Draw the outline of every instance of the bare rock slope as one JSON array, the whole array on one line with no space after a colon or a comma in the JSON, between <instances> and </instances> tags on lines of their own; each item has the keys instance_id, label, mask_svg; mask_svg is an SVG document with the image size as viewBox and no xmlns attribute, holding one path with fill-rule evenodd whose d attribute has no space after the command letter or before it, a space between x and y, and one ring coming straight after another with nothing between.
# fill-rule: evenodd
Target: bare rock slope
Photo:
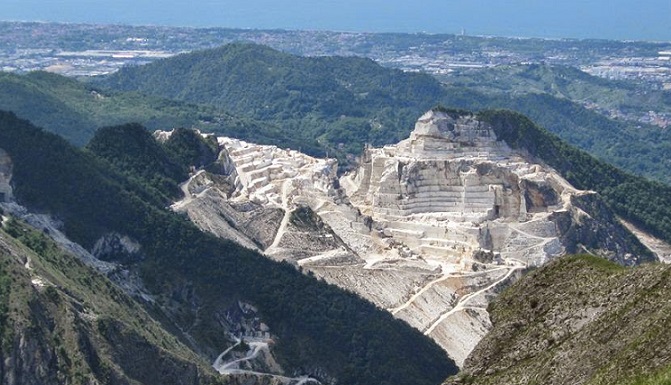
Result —
<instances>
[{"instance_id":1,"label":"bare rock slope","mask_svg":"<svg viewBox=\"0 0 671 385\"><path fill-rule=\"evenodd\" d=\"M366 149L357 170L338 178L336 160L312 158L296 151L252 144L229 138L218 138L221 150L214 172L198 172L182 186L187 196L172 207L185 213L202 228L251 247L261 249L271 258L289 260L317 276L358 293L435 339L460 365L492 326L486 308L492 297L528 267L541 265L566 253L589 252L629 266L651 254L608 210L595 192L577 190L552 169L499 141L491 127L472 116L433 109L419 119L410 137L394 146Z\"/></svg>"}]
</instances>

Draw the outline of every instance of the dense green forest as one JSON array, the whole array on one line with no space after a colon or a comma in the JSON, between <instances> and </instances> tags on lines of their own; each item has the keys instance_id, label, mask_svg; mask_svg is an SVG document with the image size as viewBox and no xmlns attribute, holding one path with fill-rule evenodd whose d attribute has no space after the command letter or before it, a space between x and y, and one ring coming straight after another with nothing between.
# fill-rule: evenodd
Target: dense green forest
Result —
<instances>
[{"instance_id":1,"label":"dense green forest","mask_svg":"<svg viewBox=\"0 0 671 385\"><path fill-rule=\"evenodd\" d=\"M577 188L598 191L615 212L619 215L652 234L671 243L671 187L665 184L648 180L625 172L561 141L558 137L543 129L521 114L502 110L489 110L478 113L478 118L491 124L498 138L507 142L511 147L526 150L532 155L541 159L556 169L572 184Z\"/></svg>"},{"instance_id":2,"label":"dense green forest","mask_svg":"<svg viewBox=\"0 0 671 385\"><path fill-rule=\"evenodd\" d=\"M426 111L440 99L444 89L429 75L402 72L381 67L369 59L350 57L321 57L307 58L289 55L263 46L247 44L232 44L217 49L202 51L156 62L146 66L122 69L120 73L103 80L100 85L123 91L135 90L172 99L224 108L234 113L273 123L290 135L306 143L317 141L332 154L359 154L365 142L380 143L396 142L406 137L420 111Z\"/></svg>"},{"instance_id":3,"label":"dense green forest","mask_svg":"<svg viewBox=\"0 0 671 385\"><path fill-rule=\"evenodd\" d=\"M332 156L337 156L345 165L352 156L358 156L363 145L368 142L376 146L398 142L409 134L417 118L428 109L439 104L476 111L485 109L504 108L521 112L573 145L580 147L601 159L634 173L670 183L671 148L670 131L623 121L615 121L572 101L567 96L578 98L593 90L608 88L591 77L582 80L573 70L555 73L541 66L531 68L524 74L526 82L519 86L549 87L549 92L493 92L487 87L472 88L470 83L441 84L438 80L426 74L405 72L381 67L369 59L353 57L298 57L253 44L232 44L215 49L195 52L157 61L145 66L125 68L95 84L121 91L136 91L151 95L229 110L234 113L269 123L284 135L293 137L305 147L316 142ZM612 82L608 86L616 87L611 97L633 101L626 92L633 93L629 85ZM654 100L668 104L667 98L638 99L639 106ZM589 84L581 89L576 88L579 80ZM249 139L249 132L241 132L238 137Z\"/></svg>"},{"instance_id":4,"label":"dense green forest","mask_svg":"<svg viewBox=\"0 0 671 385\"><path fill-rule=\"evenodd\" d=\"M144 145L169 164L172 152L158 150L140 132L144 129L133 125L120 129L125 135L114 135L114 129L101 133L109 138L95 138L90 150L79 150L54 134L47 133L10 113L1 112L0 117L0 143L13 159L15 194L21 203L39 211L50 213L63 221L66 234L89 249L102 235L114 232L127 235L142 245L142 257L130 266L138 269L149 290L157 296L157 305L178 302L186 309L194 297L182 298L179 293L191 290L199 305L199 321L191 331L191 336L201 345L216 350L229 344L217 318L217 310L240 298L258 306L262 318L278 337L276 348L282 365L289 371L308 372L318 367L344 384L436 384L458 370L441 348L421 333L384 311L350 293L307 276L289 264L274 262L254 252L200 231L186 219L165 209L165 199L152 193L153 183L143 178L143 169L119 171L114 160L106 160L96 154L95 149L113 145L109 140L127 140L117 148L141 149L128 152L123 164L140 164ZM169 181L172 167L168 167L164 176Z\"/></svg>"},{"instance_id":5,"label":"dense green forest","mask_svg":"<svg viewBox=\"0 0 671 385\"><path fill-rule=\"evenodd\" d=\"M111 162L117 170L121 172L127 177L137 181L147 183L147 187L155 191L155 196L160 197L163 203L169 202L171 198L176 198L179 193L178 184L188 178L188 161L180 159L173 153L157 142L151 134L143 127L138 124L129 124L125 125L100 128L86 147L98 156Z\"/></svg>"}]
</instances>

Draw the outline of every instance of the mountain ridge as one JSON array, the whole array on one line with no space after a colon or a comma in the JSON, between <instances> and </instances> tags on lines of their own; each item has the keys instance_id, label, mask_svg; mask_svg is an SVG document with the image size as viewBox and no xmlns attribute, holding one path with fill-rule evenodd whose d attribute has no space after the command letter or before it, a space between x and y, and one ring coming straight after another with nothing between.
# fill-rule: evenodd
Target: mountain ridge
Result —
<instances>
[{"instance_id":1,"label":"mountain ridge","mask_svg":"<svg viewBox=\"0 0 671 385\"><path fill-rule=\"evenodd\" d=\"M128 384L143 383L222 383L207 368L207 363L167 332L139 305L101 274L87 266L74 256L63 251L49 238L16 219L4 218L0 232L0 254L2 258L2 275L4 280L11 280L11 285L3 291L2 347L0 353L3 359L0 374L5 384L71 383L69 381ZM148 367L156 367L160 370L144 370Z\"/></svg>"},{"instance_id":2,"label":"mountain ridge","mask_svg":"<svg viewBox=\"0 0 671 385\"><path fill-rule=\"evenodd\" d=\"M246 135L264 143L282 143L287 146L302 147L317 154L314 143L304 141L299 143L270 123L262 123L249 118L234 116L226 111L206 106L201 106L142 95L133 92L125 93L103 90L88 82L82 82L56 74L44 72L32 72L21 75L0 72L0 110L8 110L36 125L58 134L77 146L82 146L88 143L100 127L133 123L138 123L151 129L168 129L180 127L191 128L197 126L205 129L230 135Z\"/></svg>"}]
</instances>

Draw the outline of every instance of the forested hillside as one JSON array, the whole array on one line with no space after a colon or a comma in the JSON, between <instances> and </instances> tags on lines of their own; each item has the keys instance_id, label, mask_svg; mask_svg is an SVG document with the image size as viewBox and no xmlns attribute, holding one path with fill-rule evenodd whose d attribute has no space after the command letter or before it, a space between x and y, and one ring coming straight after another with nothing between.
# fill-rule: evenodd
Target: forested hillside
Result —
<instances>
[{"instance_id":1,"label":"forested hillside","mask_svg":"<svg viewBox=\"0 0 671 385\"><path fill-rule=\"evenodd\" d=\"M357 156L366 142L376 146L398 142L409 134L417 117L437 104L471 110L506 108L521 112L567 141L606 161L632 172L667 182L671 181L669 170L671 155L668 130L639 129L635 123L615 121L562 97L557 93L491 93L466 87L462 84L445 86L428 74L408 73L381 67L371 60L353 57L299 57L276 51L266 47L248 44L232 44L220 48L181 55L142 66L126 68L100 81L99 85L123 91L136 91L166 98L224 108L238 114L269 122L283 133L307 144L316 142L332 156L337 156L346 164L348 156ZM544 74L530 73L530 77L537 76L537 84L545 84Z\"/></svg>"},{"instance_id":2,"label":"forested hillside","mask_svg":"<svg viewBox=\"0 0 671 385\"><path fill-rule=\"evenodd\" d=\"M39 126L58 134L77 146L85 145L100 127L133 123L139 123L151 130L159 129L168 130L177 127L197 127L205 131L218 133L222 135L246 137L260 143L273 144L295 147L302 147L315 153L319 153L316 143L304 140L296 141L290 134L282 133L278 126L267 122L261 123L250 118L234 116L227 112L211 106L197 105L134 93L123 93L103 90L90 84L46 72L35 72L22 75L0 73L0 109L13 112L21 118L27 119Z\"/></svg>"},{"instance_id":3,"label":"forested hillside","mask_svg":"<svg viewBox=\"0 0 671 385\"><path fill-rule=\"evenodd\" d=\"M540 125L551 130L569 143L577 146L623 169L642 175L647 175L666 182L670 181L667 171L671 165L671 130L648 124L639 123L635 119L641 119L651 111L671 113L671 91L649 90L633 82L608 80L589 75L575 68L534 64L534 65L503 66L494 68L466 70L439 77L452 89L466 89L479 92L486 96L481 103L488 108L507 108L524 114ZM473 108L468 101L456 101L453 105L465 108ZM611 113L619 115L624 114L630 118L609 119L606 115ZM590 110L584 107L590 105Z\"/></svg>"},{"instance_id":4,"label":"forested hillside","mask_svg":"<svg viewBox=\"0 0 671 385\"><path fill-rule=\"evenodd\" d=\"M504 65L491 68L483 68L465 69L442 75L435 75L444 83L454 87L464 87L487 94L511 94L515 95L528 94L545 94L582 103L592 103L593 108L605 112L611 109L617 109L624 113L646 113L650 110L661 112L671 112L671 93L667 90L655 90L633 81L623 80L613 80L594 76L573 67L543 64L520 64L518 65Z\"/></svg>"},{"instance_id":5,"label":"forested hillside","mask_svg":"<svg viewBox=\"0 0 671 385\"><path fill-rule=\"evenodd\" d=\"M191 125L207 119L215 114L213 109L186 105L182 103L174 102L132 94L105 93L98 89L87 86L73 79L45 72L34 72L22 76L6 73L0 73L0 109L10 111L39 125L44 125L51 131L57 133L77 145L85 145L100 126L132 122L140 122L151 128L169 128L175 125Z\"/></svg>"},{"instance_id":6,"label":"forested hillside","mask_svg":"<svg viewBox=\"0 0 671 385\"><path fill-rule=\"evenodd\" d=\"M263 46L247 44L232 44L216 49L196 52L156 62L151 65L124 69L101 83L106 86L125 91L135 90L172 99L216 106L257 119L276 123L286 131L307 142L317 139L323 146L332 151L359 153L364 143L396 142L406 136L419 111L425 111L439 100L444 90L431 76L384 69L369 59L350 57L319 57L307 58L289 55Z\"/></svg>"},{"instance_id":7,"label":"forested hillside","mask_svg":"<svg viewBox=\"0 0 671 385\"><path fill-rule=\"evenodd\" d=\"M258 307L260 316L278 337L275 348L282 366L291 372L330 376L345 384L436 384L457 369L440 348L428 338L386 312L352 294L305 275L289 264L274 262L254 252L202 232L184 218L166 210L165 195L154 195L152 184L134 170L118 171L113 162L97 156L95 147L84 151L76 149L57 136L44 132L10 113L0 114L0 142L13 161L15 194L19 202L35 210L50 213L63 221L66 234L89 249L104 235L114 233L126 235L141 245L141 253L123 261L129 269L137 271L156 301L149 309L194 350L207 353L209 360L232 344L222 327L221 312L237 300L244 300ZM104 148L110 140L127 141L121 148L154 147L143 138L144 127L128 126L115 135L113 130L96 140ZM127 164L137 164L145 150L127 152ZM190 339L177 331L188 330Z\"/></svg>"}]
</instances>

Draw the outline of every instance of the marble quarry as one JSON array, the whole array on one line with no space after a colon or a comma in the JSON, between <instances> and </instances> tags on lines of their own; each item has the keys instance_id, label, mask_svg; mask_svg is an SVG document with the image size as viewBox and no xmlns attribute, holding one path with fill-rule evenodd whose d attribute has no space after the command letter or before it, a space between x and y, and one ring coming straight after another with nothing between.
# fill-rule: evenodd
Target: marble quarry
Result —
<instances>
[{"instance_id":1,"label":"marble quarry","mask_svg":"<svg viewBox=\"0 0 671 385\"><path fill-rule=\"evenodd\" d=\"M293 150L254 144L231 138L218 138L220 154L216 173L199 171L181 186L186 197L173 205L173 209L185 213L203 229L263 252L270 258L288 261L317 277L355 292L407 322L435 340L460 365L491 326L486 307L496 293L516 279L527 267L539 265L569 252L583 251L601 255L625 264L637 263L636 258L618 240L634 236L618 224L602 224L601 213L589 208L600 207L580 203L597 199L594 192L577 190L552 169L499 141L491 127L471 115L432 110L420 118L409 138L395 145L365 149L355 171L338 176L336 160L314 158ZM609 243L602 243L586 236L599 230L608 234Z\"/></svg>"}]
</instances>

